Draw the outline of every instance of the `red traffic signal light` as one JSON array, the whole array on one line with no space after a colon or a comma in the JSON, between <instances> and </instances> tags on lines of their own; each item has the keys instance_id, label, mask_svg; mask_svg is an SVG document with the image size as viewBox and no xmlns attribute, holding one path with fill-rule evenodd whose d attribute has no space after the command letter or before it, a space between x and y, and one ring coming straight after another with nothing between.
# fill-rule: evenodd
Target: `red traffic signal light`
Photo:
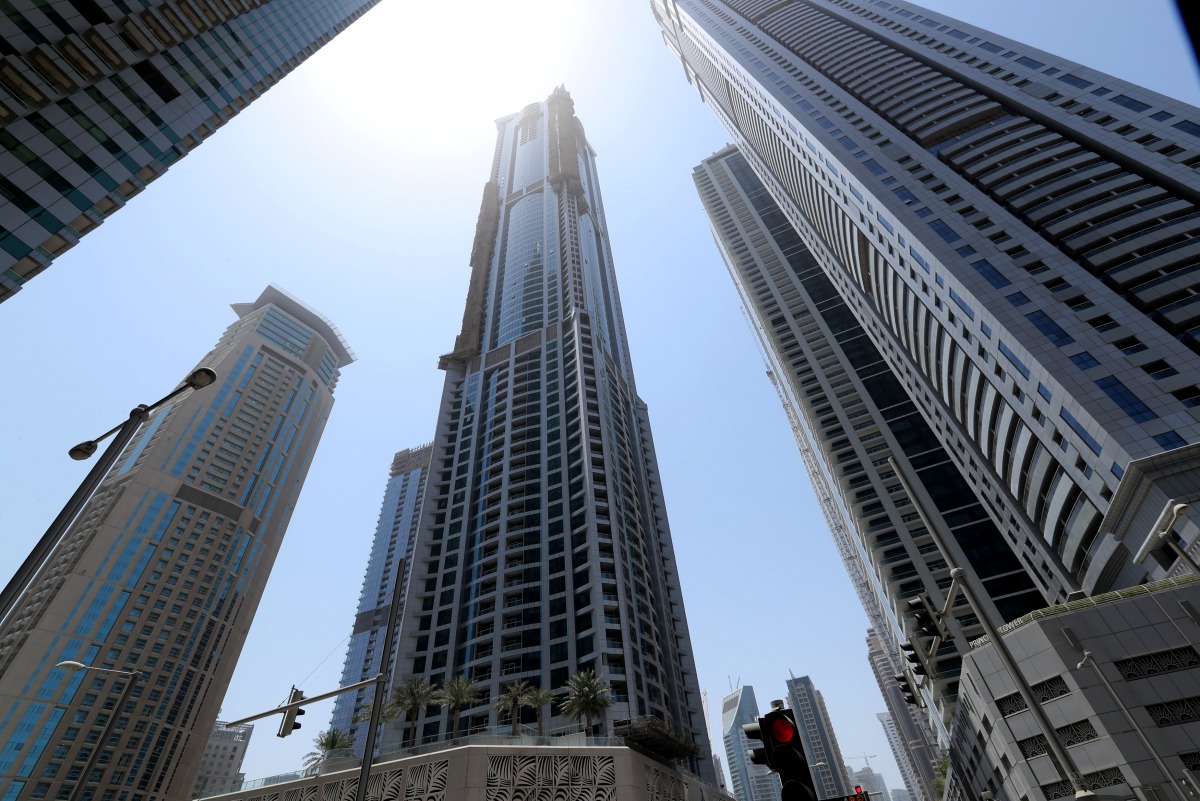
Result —
<instances>
[{"instance_id":1,"label":"red traffic signal light","mask_svg":"<svg viewBox=\"0 0 1200 801\"><path fill-rule=\"evenodd\" d=\"M771 722L771 735L775 743L789 743L793 741L797 735L795 724L785 717L780 717Z\"/></svg>"},{"instance_id":2,"label":"red traffic signal light","mask_svg":"<svg viewBox=\"0 0 1200 801\"><path fill-rule=\"evenodd\" d=\"M855 794L861 794L862 792L862 788L863 787L856 785L854 789Z\"/></svg>"}]
</instances>

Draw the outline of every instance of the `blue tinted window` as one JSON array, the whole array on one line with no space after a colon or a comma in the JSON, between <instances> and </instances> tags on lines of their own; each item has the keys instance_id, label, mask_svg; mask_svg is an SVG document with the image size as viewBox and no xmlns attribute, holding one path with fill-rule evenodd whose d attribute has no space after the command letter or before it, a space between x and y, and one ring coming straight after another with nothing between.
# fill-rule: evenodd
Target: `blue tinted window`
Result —
<instances>
[{"instance_id":1,"label":"blue tinted window","mask_svg":"<svg viewBox=\"0 0 1200 801\"><path fill-rule=\"evenodd\" d=\"M1098 380L1094 383L1101 389L1136 422L1145 422L1154 419L1158 416L1118 379L1114 376L1109 376Z\"/></svg>"},{"instance_id":2,"label":"blue tinted window","mask_svg":"<svg viewBox=\"0 0 1200 801\"><path fill-rule=\"evenodd\" d=\"M1012 284L1002 273L985 259L974 262L971 266L985 278L993 287L1003 288Z\"/></svg>"},{"instance_id":3,"label":"blue tinted window","mask_svg":"<svg viewBox=\"0 0 1200 801\"><path fill-rule=\"evenodd\" d=\"M948 243L952 243L962 238L950 226L940 219L929 220L928 225Z\"/></svg>"},{"instance_id":4,"label":"blue tinted window","mask_svg":"<svg viewBox=\"0 0 1200 801\"><path fill-rule=\"evenodd\" d=\"M889 231L889 233L894 233L894 227L881 213L877 212L876 215L877 219L881 225Z\"/></svg>"},{"instance_id":5,"label":"blue tinted window","mask_svg":"<svg viewBox=\"0 0 1200 801\"><path fill-rule=\"evenodd\" d=\"M1015 59L1016 63L1032 69L1041 69L1044 65L1044 63L1024 56L1022 56Z\"/></svg>"},{"instance_id":6,"label":"blue tinted window","mask_svg":"<svg viewBox=\"0 0 1200 801\"><path fill-rule=\"evenodd\" d=\"M1088 352L1085 351L1078 354L1073 355L1069 358L1076 366L1083 370L1089 369L1094 367L1099 366L1099 362Z\"/></svg>"},{"instance_id":7,"label":"blue tinted window","mask_svg":"<svg viewBox=\"0 0 1200 801\"><path fill-rule=\"evenodd\" d=\"M1187 444L1185 440L1174 431L1169 431L1162 434L1156 435L1153 438L1155 442L1167 450L1183 447Z\"/></svg>"},{"instance_id":8,"label":"blue tinted window","mask_svg":"<svg viewBox=\"0 0 1200 801\"><path fill-rule=\"evenodd\" d=\"M1112 474L1119 479L1123 477L1125 470L1124 468L1114 462L1111 469Z\"/></svg>"},{"instance_id":9,"label":"blue tinted window","mask_svg":"<svg viewBox=\"0 0 1200 801\"><path fill-rule=\"evenodd\" d=\"M1188 120L1183 120L1174 124L1173 127L1200 139L1200 125L1197 124Z\"/></svg>"},{"instance_id":10,"label":"blue tinted window","mask_svg":"<svg viewBox=\"0 0 1200 801\"><path fill-rule=\"evenodd\" d=\"M1099 97L1103 97L1111 93L1111 90L1106 88L1099 88L1092 91L1091 94Z\"/></svg>"},{"instance_id":11,"label":"blue tinted window","mask_svg":"<svg viewBox=\"0 0 1200 801\"><path fill-rule=\"evenodd\" d=\"M925 258L918 253L911 245L908 250L910 254L927 273L931 271L928 263Z\"/></svg>"},{"instance_id":12,"label":"blue tinted window","mask_svg":"<svg viewBox=\"0 0 1200 801\"><path fill-rule=\"evenodd\" d=\"M1101 448L1100 444L1093 436L1088 433L1080 421L1073 416L1066 408L1060 409L1060 416L1071 428L1087 445L1098 456L1101 452Z\"/></svg>"},{"instance_id":13,"label":"blue tinted window","mask_svg":"<svg viewBox=\"0 0 1200 801\"><path fill-rule=\"evenodd\" d=\"M1039 382L1037 390L1038 394L1048 401L1052 400L1052 395L1049 389L1045 387L1045 385Z\"/></svg>"},{"instance_id":14,"label":"blue tinted window","mask_svg":"<svg viewBox=\"0 0 1200 801\"><path fill-rule=\"evenodd\" d=\"M945 286L945 282L943 277L939 274L935 276L935 280L938 286L943 287Z\"/></svg>"},{"instance_id":15,"label":"blue tinted window","mask_svg":"<svg viewBox=\"0 0 1200 801\"><path fill-rule=\"evenodd\" d=\"M956 249L956 253L961 256L966 257L976 254L976 250L969 245L965 245Z\"/></svg>"},{"instance_id":16,"label":"blue tinted window","mask_svg":"<svg viewBox=\"0 0 1200 801\"><path fill-rule=\"evenodd\" d=\"M1003 48L990 42L985 41L978 44L980 48L992 53L999 53L1003 52Z\"/></svg>"},{"instance_id":17,"label":"blue tinted window","mask_svg":"<svg viewBox=\"0 0 1200 801\"><path fill-rule=\"evenodd\" d=\"M1142 112L1149 108L1149 104L1140 101L1122 94L1114 97L1110 98L1110 102L1112 102L1137 112Z\"/></svg>"},{"instance_id":18,"label":"blue tinted window","mask_svg":"<svg viewBox=\"0 0 1200 801\"><path fill-rule=\"evenodd\" d=\"M1017 307L1031 303L1030 299L1022 292L1018 291L1007 296L1007 300L1013 305Z\"/></svg>"},{"instance_id":19,"label":"blue tinted window","mask_svg":"<svg viewBox=\"0 0 1200 801\"><path fill-rule=\"evenodd\" d=\"M1071 74L1058 76L1057 80L1064 82L1072 86L1083 89L1092 86L1092 82L1080 78Z\"/></svg>"},{"instance_id":20,"label":"blue tinted window","mask_svg":"<svg viewBox=\"0 0 1200 801\"><path fill-rule=\"evenodd\" d=\"M1157 121L1164 121L1171 118L1173 115L1169 112L1161 111L1151 115L1150 119Z\"/></svg>"},{"instance_id":21,"label":"blue tinted window","mask_svg":"<svg viewBox=\"0 0 1200 801\"><path fill-rule=\"evenodd\" d=\"M1073 343L1074 339L1045 312L1040 310L1025 315L1029 320L1058 347Z\"/></svg>"},{"instance_id":22,"label":"blue tinted window","mask_svg":"<svg viewBox=\"0 0 1200 801\"><path fill-rule=\"evenodd\" d=\"M956 29L947 32L947 35L961 40L964 40L968 38L969 34Z\"/></svg>"},{"instance_id":23,"label":"blue tinted window","mask_svg":"<svg viewBox=\"0 0 1200 801\"><path fill-rule=\"evenodd\" d=\"M870 171L873 174L877 176L885 174L886 170L882 167L873 159L866 159L863 163Z\"/></svg>"},{"instance_id":24,"label":"blue tinted window","mask_svg":"<svg viewBox=\"0 0 1200 801\"><path fill-rule=\"evenodd\" d=\"M991 338L992 334L992 330L989 325L985 323L981 323L981 330L985 337Z\"/></svg>"},{"instance_id":25,"label":"blue tinted window","mask_svg":"<svg viewBox=\"0 0 1200 801\"><path fill-rule=\"evenodd\" d=\"M949 291L951 298L970 319L974 320L975 316L974 310L951 288Z\"/></svg>"},{"instance_id":26,"label":"blue tinted window","mask_svg":"<svg viewBox=\"0 0 1200 801\"><path fill-rule=\"evenodd\" d=\"M837 140L848 150L854 150L858 149L858 145L851 138L847 136L842 136Z\"/></svg>"},{"instance_id":27,"label":"blue tinted window","mask_svg":"<svg viewBox=\"0 0 1200 801\"><path fill-rule=\"evenodd\" d=\"M849 188L852 194L861 202L865 202L862 193L851 184Z\"/></svg>"},{"instance_id":28,"label":"blue tinted window","mask_svg":"<svg viewBox=\"0 0 1200 801\"><path fill-rule=\"evenodd\" d=\"M893 189L893 192L907 205L912 205L919 202L915 195L904 186L898 186Z\"/></svg>"},{"instance_id":29,"label":"blue tinted window","mask_svg":"<svg viewBox=\"0 0 1200 801\"><path fill-rule=\"evenodd\" d=\"M1013 364L1023 377L1028 378L1030 375L1030 370L1005 343L1002 340L997 342L1000 352Z\"/></svg>"}]
</instances>

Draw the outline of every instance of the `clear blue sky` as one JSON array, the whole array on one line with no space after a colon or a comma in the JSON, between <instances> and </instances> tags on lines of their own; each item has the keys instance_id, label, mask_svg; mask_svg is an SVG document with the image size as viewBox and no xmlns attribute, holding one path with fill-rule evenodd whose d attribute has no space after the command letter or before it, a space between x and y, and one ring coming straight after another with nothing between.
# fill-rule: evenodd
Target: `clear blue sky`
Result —
<instances>
[{"instance_id":1,"label":"clear blue sky","mask_svg":"<svg viewBox=\"0 0 1200 801\"><path fill-rule=\"evenodd\" d=\"M65 450L121 421L134 404L156 400L182 378L234 318L227 304L252 300L272 280L332 319L361 358L343 372L334 410L224 705L227 720L277 705L295 682L311 695L336 687L392 453L431 440L442 379L436 358L451 349L461 320L475 219L494 144L494 121L566 84L596 151L640 395L650 407L700 677L714 708L733 682L753 685L763 703L783 695L786 673L809 674L824 693L845 756L868 754L892 787L902 785L874 713L884 709L865 659L865 620L819 514L781 409L763 370L691 182L691 168L728 141L663 45L646 0L468 0L448 14L442 4L384 0L0 308L3 374L0 411L6 430L0 461L0 580L6 580L86 472ZM1170 3L1163 0L930 0L929 7L1197 104L1200 88ZM329 702L311 707L300 733L279 741L273 720L258 726L244 767L249 778L293 770L329 717ZM755 597L753 588L772 573L795 588L788 601Z\"/></svg>"}]
</instances>

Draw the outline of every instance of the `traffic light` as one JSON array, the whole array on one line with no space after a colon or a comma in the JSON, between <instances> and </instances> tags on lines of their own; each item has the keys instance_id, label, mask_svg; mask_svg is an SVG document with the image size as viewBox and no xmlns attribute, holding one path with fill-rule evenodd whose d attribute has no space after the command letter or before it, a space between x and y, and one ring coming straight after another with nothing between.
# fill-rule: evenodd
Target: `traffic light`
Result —
<instances>
[{"instance_id":1,"label":"traffic light","mask_svg":"<svg viewBox=\"0 0 1200 801\"><path fill-rule=\"evenodd\" d=\"M900 646L905 658L911 665L911 670L914 675L921 676L929 675L926 666L926 659L919 646L911 642L903 642Z\"/></svg>"},{"instance_id":2,"label":"traffic light","mask_svg":"<svg viewBox=\"0 0 1200 801\"><path fill-rule=\"evenodd\" d=\"M743 725L743 731L747 739L761 741L763 745L747 749L747 753L752 764L769 766L769 749L771 744L764 732L765 718L759 718L757 722Z\"/></svg>"},{"instance_id":3,"label":"traffic light","mask_svg":"<svg viewBox=\"0 0 1200 801\"><path fill-rule=\"evenodd\" d=\"M754 724L745 724L742 729L748 738L762 741L763 746L747 750L753 764L764 764L779 775L782 783L781 801L816 801L817 797L811 774L792 711L778 707Z\"/></svg>"},{"instance_id":4,"label":"traffic light","mask_svg":"<svg viewBox=\"0 0 1200 801\"><path fill-rule=\"evenodd\" d=\"M934 637L939 635L941 631L925 595L921 594L907 600L907 604L913 621L913 629L915 636L928 637Z\"/></svg>"},{"instance_id":5,"label":"traffic light","mask_svg":"<svg viewBox=\"0 0 1200 801\"><path fill-rule=\"evenodd\" d=\"M288 737L293 731L302 727L301 723L297 722L297 717L305 714L305 709L298 707L290 707L284 711L281 723L277 733L277 737ZM288 705L304 700L304 693L293 686L288 701Z\"/></svg>"},{"instance_id":6,"label":"traffic light","mask_svg":"<svg viewBox=\"0 0 1200 801\"><path fill-rule=\"evenodd\" d=\"M903 697L906 703L920 707L922 703L919 695L907 672L895 674L894 679L899 686Z\"/></svg>"}]
</instances>

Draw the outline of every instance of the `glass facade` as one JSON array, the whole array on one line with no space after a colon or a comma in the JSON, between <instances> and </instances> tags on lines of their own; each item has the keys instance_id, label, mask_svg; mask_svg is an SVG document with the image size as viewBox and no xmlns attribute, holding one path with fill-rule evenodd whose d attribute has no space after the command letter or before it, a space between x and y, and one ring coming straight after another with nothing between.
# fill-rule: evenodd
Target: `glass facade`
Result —
<instances>
[{"instance_id":1,"label":"glass facade","mask_svg":"<svg viewBox=\"0 0 1200 801\"><path fill-rule=\"evenodd\" d=\"M235 3L211 0L75 0L56 6L31 0L8 3L0 23L4 46L0 54L0 158L5 165L0 183L0 303L165 171L373 5L378 0L247 0Z\"/></svg>"},{"instance_id":2,"label":"glass facade","mask_svg":"<svg viewBox=\"0 0 1200 801\"><path fill-rule=\"evenodd\" d=\"M76 790L97 801L151 801L188 796L242 645L333 402L337 370L324 380L314 368L331 352L339 369L355 359L334 327L311 310L272 285L255 302L234 305L239 318L200 364L215 370L220 380L203 391L185 393L153 413L101 484L16 606L0 638L0 785L26 784L15 798L65 798ZM279 325L309 344L301 353L282 354L277 342ZM100 670L69 671L53 666L69 659Z\"/></svg>"},{"instance_id":3,"label":"glass facade","mask_svg":"<svg viewBox=\"0 0 1200 801\"><path fill-rule=\"evenodd\" d=\"M403 599L408 589L409 565L428 476L432 445L397 452L393 461L364 579L345 661L340 686L346 686L369 679L383 672L390 676L383 692L390 697L395 678L395 645L385 665L383 659L384 641L393 594L398 591ZM329 726L349 733L355 738L356 749L360 754L365 745L366 729L357 718L369 712L374 695L371 687L337 696Z\"/></svg>"}]
</instances>

